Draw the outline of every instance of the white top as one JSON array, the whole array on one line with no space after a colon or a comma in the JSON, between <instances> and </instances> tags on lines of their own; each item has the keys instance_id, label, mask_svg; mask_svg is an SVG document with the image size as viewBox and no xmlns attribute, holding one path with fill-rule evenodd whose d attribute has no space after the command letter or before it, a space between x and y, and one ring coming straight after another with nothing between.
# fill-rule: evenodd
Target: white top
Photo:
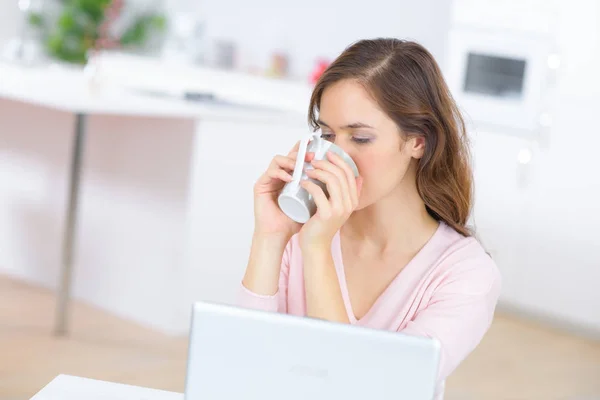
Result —
<instances>
[{"instance_id":1,"label":"white top","mask_svg":"<svg viewBox=\"0 0 600 400\"><path fill-rule=\"evenodd\" d=\"M29 400L140 400L184 400L184 395L181 393L171 392L147 388L102 381L66 375L59 375Z\"/></svg>"},{"instance_id":2,"label":"white top","mask_svg":"<svg viewBox=\"0 0 600 400\"><path fill-rule=\"evenodd\" d=\"M163 96L144 93L144 87L127 88L123 83L101 75L96 81L102 84L95 85L83 68L60 64L52 64L36 66L21 66L0 61L0 98L4 98L47 107L62 111L95 114L170 117L195 119L196 118L257 120L269 122L300 123L306 124L306 116L289 109L279 108L274 104L267 108L264 103L252 105L247 99L238 102L234 99L226 99L228 103L234 102L241 105L211 103L210 101L189 101L167 93ZM146 71L146 65L131 65L129 74L145 75L147 79L160 81L162 77L156 70ZM155 88L146 88L154 92Z\"/></svg>"}]
</instances>

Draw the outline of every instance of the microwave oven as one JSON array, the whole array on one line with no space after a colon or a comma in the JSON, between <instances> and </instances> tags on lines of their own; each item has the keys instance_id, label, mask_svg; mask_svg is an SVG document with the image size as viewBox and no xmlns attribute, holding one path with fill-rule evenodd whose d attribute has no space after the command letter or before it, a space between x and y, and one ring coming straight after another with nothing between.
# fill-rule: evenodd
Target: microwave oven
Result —
<instances>
[{"instance_id":1,"label":"microwave oven","mask_svg":"<svg viewBox=\"0 0 600 400\"><path fill-rule=\"evenodd\" d=\"M517 32L505 30L488 30L481 28L454 27L450 32L448 44L446 78L451 91L465 117L467 124L472 123L478 127L493 130L500 130L506 133L529 136L536 133L540 125L540 117L543 121L547 84L557 60L552 55L551 41L545 36L529 32Z\"/></svg>"}]
</instances>

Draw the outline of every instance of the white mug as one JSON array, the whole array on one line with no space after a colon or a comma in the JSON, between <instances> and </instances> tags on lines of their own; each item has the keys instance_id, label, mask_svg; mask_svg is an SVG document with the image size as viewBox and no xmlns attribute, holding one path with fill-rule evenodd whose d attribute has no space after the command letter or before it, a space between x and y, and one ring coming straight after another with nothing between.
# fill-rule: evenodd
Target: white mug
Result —
<instances>
[{"instance_id":1,"label":"white mug","mask_svg":"<svg viewBox=\"0 0 600 400\"><path fill-rule=\"evenodd\" d=\"M323 190L326 196L328 196L326 185L322 182L310 178L306 175L306 171L314 168L311 164L304 161L307 152L314 152L314 160L321 160L326 159L326 155L328 151L338 154L351 168L354 173L355 177L359 176L358 169L353 159L337 145L318 136L314 136L310 143L308 138L301 141L297 158L291 181L284 186L278 197L278 204L281 210L289 217L293 220L299 223L306 223L316 212L316 205L312 196L300 185L300 181L308 179L320 186Z\"/></svg>"}]
</instances>

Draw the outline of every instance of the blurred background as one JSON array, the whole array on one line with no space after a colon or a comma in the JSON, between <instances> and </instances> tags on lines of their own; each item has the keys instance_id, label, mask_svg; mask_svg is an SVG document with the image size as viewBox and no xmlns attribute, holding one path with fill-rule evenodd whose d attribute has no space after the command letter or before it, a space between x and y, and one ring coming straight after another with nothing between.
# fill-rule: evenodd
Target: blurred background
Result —
<instances>
[{"instance_id":1,"label":"blurred background","mask_svg":"<svg viewBox=\"0 0 600 400\"><path fill-rule=\"evenodd\" d=\"M448 380L446 399L600 399L600 177L600 131L597 120L600 109L600 4L598 0L395 0L372 0L365 4L339 0L288 2L269 0L0 0L0 363L0 399L26 400L61 373L183 392L190 306L195 299L232 303L246 264L252 229L252 185L275 153L286 152L308 129L306 114L312 85L325 67L351 42L364 38L391 36L419 41L435 55L468 123L475 165L476 193L472 223L503 274L503 291L493 326L479 347Z\"/></svg>"}]
</instances>

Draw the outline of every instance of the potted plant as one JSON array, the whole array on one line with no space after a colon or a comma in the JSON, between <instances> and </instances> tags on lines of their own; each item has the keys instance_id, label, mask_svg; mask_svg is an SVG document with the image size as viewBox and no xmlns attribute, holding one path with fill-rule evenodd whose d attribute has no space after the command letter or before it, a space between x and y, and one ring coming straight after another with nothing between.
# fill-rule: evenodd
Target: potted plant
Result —
<instances>
[{"instance_id":1,"label":"potted plant","mask_svg":"<svg viewBox=\"0 0 600 400\"><path fill-rule=\"evenodd\" d=\"M50 57L66 62L85 65L92 50L110 48L119 48L131 51L142 51L151 45L156 45L155 36L164 32L166 27L166 17L159 12L146 10L135 12L123 13L125 6L124 0L64 0L57 4L54 17L49 13L37 12L28 14L28 23L39 30L39 34L46 52Z\"/></svg>"}]
</instances>

